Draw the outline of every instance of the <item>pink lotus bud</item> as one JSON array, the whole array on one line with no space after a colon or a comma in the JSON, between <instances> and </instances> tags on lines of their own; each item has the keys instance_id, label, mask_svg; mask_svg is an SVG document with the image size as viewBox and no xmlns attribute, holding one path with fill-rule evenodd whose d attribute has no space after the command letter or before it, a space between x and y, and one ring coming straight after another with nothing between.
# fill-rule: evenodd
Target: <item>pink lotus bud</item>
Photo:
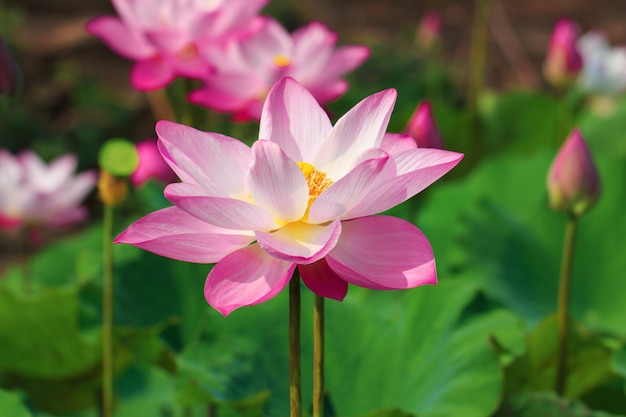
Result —
<instances>
[{"instance_id":1,"label":"pink lotus bud","mask_svg":"<svg viewBox=\"0 0 626 417\"><path fill-rule=\"evenodd\" d=\"M432 50L439 42L441 38L442 23L442 19L440 14L434 11L430 11L423 15L418 26L416 34L417 45L421 50L426 51Z\"/></svg>"},{"instance_id":2,"label":"pink lotus bud","mask_svg":"<svg viewBox=\"0 0 626 417\"><path fill-rule=\"evenodd\" d=\"M561 211L565 211L578 216L582 214L595 203L599 196L601 187L598 174L589 150L579 130L575 128L559 151L549 171L547 182L550 204L551 208Z\"/></svg>"},{"instance_id":3,"label":"pink lotus bud","mask_svg":"<svg viewBox=\"0 0 626 417\"><path fill-rule=\"evenodd\" d=\"M441 137L434 120L430 103L428 101L424 101L418 105L405 130L416 142L419 148L430 148L443 149L443 145Z\"/></svg>"},{"instance_id":4,"label":"pink lotus bud","mask_svg":"<svg viewBox=\"0 0 626 417\"><path fill-rule=\"evenodd\" d=\"M548 82L556 87L564 87L571 83L575 80L582 68L583 64L582 57L577 47L577 43L580 33L576 24L572 21L563 17L557 22L553 31L543 69L544 75Z\"/></svg>"},{"instance_id":5,"label":"pink lotus bud","mask_svg":"<svg viewBox=\"0 0 626 417\"><path fill-rule=\"evenodd\" d=\"M18 89L20 79L18 66L13 56L0 36L0 95L12 96Z\"/></svg>"},{"instance_id":6,"label":"pink lotus bud","mask_svg":"<svg viewBox=\"0 0 626 417\"><path fill-rule=\"evenodd\" d=\"M170 183L175 181L176 175L167 164L161 155L157 147L157 143L156 139L148 139L141 142L136 145L137 152L139 156L139 164L136 170L131 174L130 179L133 185L137 187L142 185L152 178L159 180L165 183Z\"/></svg>"}]
</instances>

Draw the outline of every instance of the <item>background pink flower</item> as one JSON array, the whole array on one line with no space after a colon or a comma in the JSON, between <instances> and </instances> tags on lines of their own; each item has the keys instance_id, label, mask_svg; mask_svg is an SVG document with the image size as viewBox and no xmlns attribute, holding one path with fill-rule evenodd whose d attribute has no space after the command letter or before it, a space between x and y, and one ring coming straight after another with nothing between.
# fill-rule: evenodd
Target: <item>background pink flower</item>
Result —
<instances>
[{"instance_id":1,"label":"background pink flower","mask_svg":"<svg viewBox=\"0 0 626 417\"><path fill-rule=\"evenodd\" d=\"M147 139L136 144L136 148L139 158L139 164L134 172L131 174L130 179L133 185L137 187L142 185L151 179L155 179L165 183L175 182L176 176L169 166L165 161L158 150L156 139Z\"/></svg>"},{"instance_id":2,"label":"background pink flower","mask_svg":"<svg viewBox=\"0 0 626 417\"><path fill-rule=\"evenodd\" d=\"M162 121L157 124L159 147L164 157L183 182L168 185L164 194L175 206L149 214L130 226L115 239L116 243L129 243L165 256L191 262L218 262L206 279L205 297L211 305L225 315L242 306L253 305L270 299L285 287L297 266L305 284L318 295L340 300L345 297L349 283L373 289L400 289L436 283L435 261L429 242L418 228L405 220L388 216L374 216L408 199L442 176L459 162L463 155L443 150L396 146L395 141L406 137L392 135L384 137L396 96L395 90L382 91L361 101L332 126L327 114L304 87L290 78L284 78L272 88L263 108L258 142L249 147L235 139L215 133L205 133L183 125Z\"/></svg>"},{"instance_id":3,"label":"background pink flower","mask_svg":"<svg viewBox=\"0 0 626 417\"><path fill-rule=\"evenodd\" d=\"M235 113L235 120L259 119L263 102L270 88L285 75L297 80L308 89L318 102L322 105L337 98L348 89L347 82L341 78L360 65L369 55L369 49L363 46L350 46L336 47L337 35L320 22L314 22L297 30L291 35L276 21L270 18L264 18L257 21L257 25L249 36L240 40L232 40L219 48L204 49L202 52L215 69L215 73L207 74L203 87L191 93L189 97L191 102L219 111Z\"/></svg>"}]
</instances>

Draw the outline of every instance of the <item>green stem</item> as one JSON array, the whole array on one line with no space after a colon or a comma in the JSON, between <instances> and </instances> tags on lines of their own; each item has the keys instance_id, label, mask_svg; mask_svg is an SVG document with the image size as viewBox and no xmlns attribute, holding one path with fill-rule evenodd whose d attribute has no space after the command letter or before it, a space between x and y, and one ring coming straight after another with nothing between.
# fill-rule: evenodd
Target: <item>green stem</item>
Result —
<instances>
[{"instance_id":1,"label":"green stem","mask_svg":"<svg viewBox=\"0 0 626 417\"><path fill-rule=\"evenodd\" d=\"M290 376L290 417L302 417L302 400L301 377L301 308L300 285L300 278L297 266L289 285L289 354Z\"/></svg>"},{"instance_id":2,"label":"green stem","mask_svg":"<svg viewBox=\"0 0 626 417\"><path fill-rule=\"evenodd\" d=\"M555 149L558 150L563 142L564 142L570 130L573 117L567 90L565 89L560 89L557 93L558 108L556 128L555 145Z\"/></svg>"},{"instance_id":3,"label":"green stem","mask_svg":"<svg viewBox=\"0 0 626 417\"><path fill-rule=\"evenodd\" d=\"M314 301L314 314L313 318L314 344L313 375L313 408L312 417L324 417L324 297L320 296L316 294Z\"/></svg>"},{"instance_id":4,"label":"green stem","mask_svg":"<svg viewBox=\"0 0 626 417\"><path fill-rule=\"evenodd\" d=\"M30 239L30 226L23 227L23 231L20 237L20 242L21 246L20 251L20 261L21 283L22 291L24 294L28 294L32 293L33 289L32 274L31 276L30 261L31 248Z\"/></svg>"},{"instance_id":5,"label":"green stem","mask_svg":"<svg viewBox=\"0 0 626 417\"><path fill-rule=\"evenodd\" d=\"M568 332L568 310L571 274L575 237L575 233L577 217L570 213L566 227L558 292L558 299L557 316L559 337L557 371L555 389L558 395L562 396L565 391L567 375L567 354Z\"/></svg>"},{"instance_id":6,"label":"green stem","mask_svg":"<svg viewBox=\"0 0 626 417\"><path fill-rule=\"evenodd\" d=\"M111 417L113 406L113 356L112 339L113 315L112 311L113 291L113 274L112 267L113 263L112 254L112 239L113 207L108 204L104 204L103 237L103 295L102 304L103 324L102 343L103 347L102 356L102 399L102 417Z\"/></svg>"}]
</instances>

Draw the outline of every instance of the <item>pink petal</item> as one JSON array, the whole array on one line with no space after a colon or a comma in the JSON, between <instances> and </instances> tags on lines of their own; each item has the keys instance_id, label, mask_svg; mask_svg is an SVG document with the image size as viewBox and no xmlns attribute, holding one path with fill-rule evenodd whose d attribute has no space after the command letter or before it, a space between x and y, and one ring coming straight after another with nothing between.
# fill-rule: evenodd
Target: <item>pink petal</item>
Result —
<instances>
[{"instance_id":1,"label":"pink petal","mask_svg":"<svg viewBox=\"0 0 626 417\"><path fill-rule=\"evenodd\" d=\"M289 157L295 161L309 162L317 152L320 145L331 129L332 125L327 115L309 92L296 81L290 78L283 78L271 88L263 107L260 124L259 139L267 139L277 143Z\"/></svg>"},{"instance_id":2,"label":"pink petal","mask_svg":"<svg viewBox=\"0 0 626 417\"><path fill-rule=\"evenodd\" d=\"M324 172L331 178L338 180L350 171L354 166L354 161L366 150L379 147L387 127L393 106L397 95L395 90L390 89L372 95L364 99L340 118L320 147L313 161L313 165Z\"/></svg>"},{"instance_id":3,"label":"pink petal","mask_svg":"<svg viewBox=\"0 0 626 417\"><path fill-rule=\"evenodd\" d=\"M157 30L149 30L145 31L145 36L160 52L170 54L175 54L188 44L190 41L189 35L178 28L160 28Z\"/></svg>"},{"instance_id":4,"label":"pink petal","mask_svg":"<svg viewBox=\"0 0 626 417\"><path fill-rule=\"evenodd\" d=\"M82 207L70 207L67 209L59 212L53 215L49 218L45 222L48 226L61 228L66 227L80 223L88 218L88 212L86 208Z\"/></svg>"},{"instance_id":5,"label":"pink petal","mask_svg":"<svg viewBox=\"0 0 626 417\"><path fill-rule=\"evenodd\" d=\"M156 54L157 50L138 33L129 29L119 18L111 16L102 16L89 21L86 26L87 31L99 38L113 50L117 53L129 59L136 60L140 60L148 58Z\"/></svg>"},{"instance_id":6,"label":"pink petal","mask_svg":"<svg viewBox=\"0 0 626 417\"><path fill-rule=\"evenodd\" d=\"M254 156L254 160L250 169L248 185L252 200L269 212L277 221L286 223L296 221L302 218L308 205L309 191L305 177L298 165L285 154L276 143L268 141L258 141L253 144L252 149Z\"/></svg>"},{"instance_id":7,"label":"pink petal","mask_svg":"<svg viewBox=\"0 0 626 417\"><path fill-rule=\"evenodd\" d=\"M339 97L346 92L348 88L348 83L344 80L341 79L322 83L318 83L314 85L307 85L307 88L319 103L322 105L334 100Z\"/></svg>"},{"instance_id":8,"label":"pink petal","mask_svg":"<svg viewBox=\"0 0 626 417\"><path fill-rule=\"evenodd\" d=\"M218 73L208 77L202 87L190 93L188 98L190 102L221 112L231 112L240 111L248 106L250 101L254 101L264 88L264 83L253 73L249 74L227 73ZM254 117L258 120L260 113Z\"/></svg>"},{"instance_id":9,"label":"pink petal","mask_svg":"<svg viewBox=\"0 0 626 417\"><path fill-rule=\"evenodd\" d=\"M237 140L220 134L203 132L187 126L167 121L159 121L156 126L156 132L159 138L159 146L164 159L184 182L196 183L204 187L210 195L225 197L245 191L245 177L249 166L252 162L252 153L249 147Z\"/></svg>"},{"instance_id":10,"label":"pink petal","mask_svg":"<svg viewBox=\"0 0 626 417\"><path fill-rule=\"evenodd\" d=\"M228 230L211 225L195 217L176 207L169 207L151 213L131 224L128 228L115 238L114 243L127 243L162 256L187 262L204 263L212 263L220 261L226 255L248 245L253 242L254 236L250 233L243 233L239 231Z\"/></svg>"},{"instance_id":11,"label":"pink petal","mask_svg":"<svg viewBox=\"0 0 626 417\"><path fill-rule=\"evenodd\" d=\"M167 186L164 193L167 199L175 205L190 214L210 224L227 229L238 230L262 230L266 231L273 230L279 227L268 212L256 205L237 199L202 195L203 189L195 185L180 183L175 183Z\"/></svg>"},{"instance_id":12,"label":"pink petal","mask_svg":"<svg viewBox=\"0 0 626 417\"><path fill-rule=\"evenodd\" d=\"M328 265L326 259L321 259L315 263L304 265L299 265L298 267L302 280L309 289L320 296L341 301L345 298L348 290L348 283L337 275Z\"/></svg>"},{"instance_id":13,"label":"pink petal","mask_svg":"<svg viewBox=\"0 0 626 417\"><path fill-rule=\"evenodd\" d=\"M138 61L135 64L131 69L130 78L131 85L136 89L142 91L150 91L165 87L173 81L176 76L173 65L170 61L165 59L161 56L154 56L154 57Z\"/></svg>"},{"instance_id":14,"label":"pink petal","mask_svg":"<svg viewBox=\"0 0 626 417\"><path fill-rule=\"evenodd\" d=\"M324 257L334 247L338 240L341 233L341 223L338 219L333 222L325 225L316 225L299 222L290 223L275 231L271 232L256 232L257 240L262 249L271 255L277 258L301 264L307 264L315 262Z\"/></svg>"},{"instance_id":15,"label":"pink petal","mask_svg":"<svg viewBox=\"0 0 626 417\"><path fill-rule=\"evenodd\" d=\"M273 257L264 252L258 245L254 244L230 254L217 263L208 275L205 285L205 298L209 304L225 316L239 307L258 304L274 297L285 287L291 278L296 265L291 262L284 261Z\"/></svg>"},{"instance_id":16,"label":"pink petal","mask_svg":"<svg viewBox=\"0 0 626 417\"><path fill-rule=\"evenodd\" d=\"M343 46L334 51L322 73L320 74L319 83L326 83L337 78L343 77L347 73L352 71L363 63L370 55L370 49L364 46Z\"/></svg>"},{"instance_id":17,"label":"pink petal","mask_svg":"<svg viewBox=\"0 0 626 417\"><path fill-rule=\"evenodd\" d=\"M397 178L377 183L359 204L344 214L343 219L356 218L380 213L393 207L412 197L437 180L454 167L463 158L462 154L454 152L436 149L418 148L411 150L405 151L395 155L394 160L397 171Z\"/></svg>"},{"instance_id":18,"label":"pink petal","mask_svg":"<svg viewBox=\"0 0 626 417\"><path fill-rule=\"evenodd\" d=\"M393 163L388 164L389 160L389 155L385 154L376 158L368 159L358 164L355 168L342 178L335 182L318 196L311 206L308 218L309 223L317 224L322 223L338 218L343 217L344 213L348 212L360 203L366 196L374 191L379 183L391 180L395 177L395 171L393 168Z\"/></svg>"},{"instance_id":19,"label":"pink petal","mask_svg":"<svg viewBox=\"0 0 626 417\"><path fill-rule=\"evenodd\" d=\"M339 276L350 283L372 289L404 289L426 284L435 284L437 279L434 256L429 241L417 227L405 220L389 216L370 216L342 222L342 234L336 246L326 257L329 266Z\"/></svg>"},{"instance_id":20,"label":"pink petal","mask_svg":"<svg viewBox=\"0 0 626 417\"><path fill-rule=\"evenodd\" d=\"M383 140L380 145L380 148L393 155L409 150L416 149L417 145L415 141L411 136L407 134L388 133L389 132L384 134Z\"/></svg>"},{"instance_id":21,"label":"pink petal","mask_svg":"<svg viewBox=\"0 0 626 417\"><path fill-rule=\"evenodd\" d=\"M164 160L157 147L157 140L153 139L147 139L136 144L136 148L139 158L139 164L130 177L131 183L136 187L140 186L152 179L156 179L164 183L170 183L176 180L176 175Z\"/></svg>"}]
</instances>

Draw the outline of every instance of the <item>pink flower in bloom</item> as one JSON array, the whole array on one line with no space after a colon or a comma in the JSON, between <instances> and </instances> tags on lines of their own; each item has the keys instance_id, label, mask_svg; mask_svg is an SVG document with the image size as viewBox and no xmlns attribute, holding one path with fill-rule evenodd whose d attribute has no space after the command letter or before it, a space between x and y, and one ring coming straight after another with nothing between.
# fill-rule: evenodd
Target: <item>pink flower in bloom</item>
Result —
<instances>
[{"instance_id":1,"label":"pink flower in bloom","mask_svg":"<svg viewBox=\"0 0 626 417\"><path fill-rule=\"evenodd\" d=\"M562 87L571 83L575 80L582 68L583 64L582 57L577 47L577 43L580 33L576 24L572 21L563 17L556 24L553 31L543 69L545 78L555 87Z\"/></svg>"},{"instance_id":2,"label":"pink flower in bloom","mask_svg":"<svg viewBox=\"0 0 626 417\"><path fill-rule=\"evenodd\" d=\"M136 62L131 71L130 80L133 87L144 91L157 89L168 85L177 75L194 78L199 78L209 71L209 66L200 58L199 49L205 47L210 48L230 37L245 31L268 0L111 0L120 17L100 16L87 23L87 30L99 38L117 53Z\"/></svg>"},{"instance_id":3,"label":"pink flower in bloom","mask_svg":"<svg viewBox=\"0 0 626 417\"><path fill-rule=\"evenodd\" d=\"M615 94L623 92L626 88L626 47L622 46L612 47L610 46L604 33L597 31L592 31L580 37L577 44L583 58L583 68L579 78L579 84L585 91L602 94Z\"/></svg>"},{"instance_id":4,"label":"pink flower in bloom","mask_svg":"<svg viewBox=\"0 0 626 417\"><path fill-rule=\"evenodd\" d=\"M396 97L395 90L386 90L364 99L332 126L328 116L307 90L291 78L284 78L272 88L263 107L258 140L250 147L235 139L215 133L205 133L183 125L161 120L156 127L161 153L183 182L166 186L165 195L175 205L147 215L130 226L115 239L115 243L128 243L161 255L184 261L216 264L208 275L205 286L205 296L209 304L225 315L242 306L258 304L275 296L286 286L297 266L305 284L318 295L340 300L345 297L349 283L373 289L400 289L436 283L435 262L431 246L420 230L405 220L388 216L372 216L398 204L419 192L446 173L460 161L462 154L434 149L420 149L395 144L396 134L383 138Z\"/></svg>"},{"instance_id":5,"label":"pink flower in bloom","mask_svg":"<svg viewBox=\"0 0 626 417\"><path fill-rule=\"evenodd\" d=\"M132 183L135 187L141 186L150 179L156 179L165 183L169 183L175 181L176 175L165 161L157 148L157 141L154 139L147 139L137 144L136 149L139 156L139 164L135 171L131 174L130 179Z\"/></svg>"},{"instance_id":6,"label":"pink flower in bloom","mask_svg":"<svg viewBox=\"0 0 626 417\"><path fill-rule=\"evenodd\" d=\"M318 102L323 105L343 94L348 88L347 82L340 78L359 66L369 55L369 49L363 46L347 46L336 48L337 35L321 23L314 22L296 31L291 35L277 22L269 17L257 21L258 25L247 38L229 42L221 48L207 49L203 51L208 61L214 65L216 71L205 78L203 87L191 93L189 97L191 102L219 111L235 113L234 119L241 121L260 118L262 105L270 88L285 75L297 80L308 89Z\"/></svg>"},{"instance_id":7,"label":"pink flower in bloom","mask_svg":"<svg viewBox=\"0 0 626 417\"><path fill-rule=\"evenodd\" d=\"M569 212L575 215L580 215L593 205L599 197L601 189L599 176L589 150L579 130L575 129L562 146L550 168L547 180L547 185L551 207L556 210Z\"/></svg>"},{"instance_id":8,"label":"pink flower in bloom","mask_svg":"<svg viewBox=\"0 0 626 417\"><path fill-rule=\"evenodd\" d=\"M32 225L45 225L57 227L69 226L85 219L88 213L80 204L85 197L93 188L97 180L95 172L89 171L73 176L77 162L73 155L65 155L56 159L49 164L45 164L33 151L25 151L16 156L4 150L0 150L0 228L14 228L25 224Z\"/></svg>"},{"instance_id":9,"label":"pink flower in bloom","mask_svg":"<svg viewBox=\"0 0 626 417\"><path fill-rule=\"evenodd\" d=\"M418 105L405 130L415 141L420 148L431 148L442 149L443 146L441 137L434 120L430 103L427 100Z\"/></svg>"}]
</instances>

